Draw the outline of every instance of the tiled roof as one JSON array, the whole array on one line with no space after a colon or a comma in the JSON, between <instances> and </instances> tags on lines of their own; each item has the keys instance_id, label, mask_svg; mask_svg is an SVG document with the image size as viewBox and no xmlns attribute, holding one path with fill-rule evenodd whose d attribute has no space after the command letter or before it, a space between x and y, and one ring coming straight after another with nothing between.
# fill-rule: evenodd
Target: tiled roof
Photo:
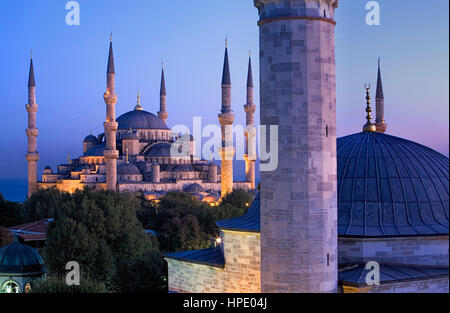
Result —
<instances>
[{"instance_id":1,"label":"tiled roof","mask_svg":"<svg viewBox=\"0 0 450 313\"><path fill-rule=\"evenodd\" d=\"M243 231L250 232L260 232L260 196L259 192L253 201L247 213L240 217L216 222L217 226L222 229L229 230Z\"/></svg>"},{"instance_id":2,"label":"tiled roof","mask_svg":"<svg viewBox=\"0 0 450 313\"><path fill-rule=\"evenodd\" d=\"M215 247L217 248L212 248L197 250L186 251L167 254L165 256L166 258L184 261L194 263L212 266L217 267L224 267L225 263L224 255L221 247Z\"/></svg>"},{"instance_id":3,"label":"tiled roof","mask_svg":"<svg viewBox=\"0 0 450 313\"><path fill-rule=\"evenodd\" d=\"M380 283L385 283L396 282L404 280L414 280L445 276L449 276L449 268L437 268L418 266L394 265L380 264ZM361 286L366 286L366 277L372 269L366 271L365 265L359 264L339 271L338 280L342 284Z\"/></svg>"},{"instance_id":4,"label":"tiled roof","mask_svg":"<svg viewBox=\"0 0 450 313\"><path fill-rule=\"evenodd\" d=\"M46 241L46 233L48 226L54 219L46 219L44 220L38 221L30 223L14 226L9 228L9 231L15 235L21 238L25 241Z\"/></svg>"}]
</instances>

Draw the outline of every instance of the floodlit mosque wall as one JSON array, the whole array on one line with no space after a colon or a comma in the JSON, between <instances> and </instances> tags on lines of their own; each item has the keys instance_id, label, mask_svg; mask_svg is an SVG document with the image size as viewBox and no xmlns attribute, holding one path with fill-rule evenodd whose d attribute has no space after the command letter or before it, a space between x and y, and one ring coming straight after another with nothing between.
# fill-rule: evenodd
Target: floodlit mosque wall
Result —
<instances>
[{"instance_id":1,"label":"floodlit mosque wall","mask_svg":"<svg viewBox=\"0 0 450 313\"><path fill-rule=\"evenodd\" d=\"M224 267L193 263L167 258L169 273L169 291L180 293L258 293L261 291L260 282L260 262L261 258L260 249L260 234L253 232L242 232L222 230L222 237L224 245L224 255L226 263Z\"/></svg>"}]
</instances>

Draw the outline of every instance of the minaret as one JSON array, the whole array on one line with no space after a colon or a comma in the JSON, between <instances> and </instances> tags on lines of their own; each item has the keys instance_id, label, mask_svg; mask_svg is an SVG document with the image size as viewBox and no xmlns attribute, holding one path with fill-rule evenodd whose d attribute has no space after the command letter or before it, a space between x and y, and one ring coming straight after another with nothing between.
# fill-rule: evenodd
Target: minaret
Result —
<instances>
[{"instance_id":1,"label":"minaret","mask_svg":"<svg viewBox=\"0 0 450 313\"><path fill-rule=\"evenodd\" d=\"M119 154L116 148L116 133L118 128L118 124L115 120L115 105L117 101L117 96L115 93L115 72L113 52L112 38L111 36L110 43L107 71L107 87L106 92L104 95L104 100L106 104L106 120L104 124L106 143L104 154L106 161L106 184L108 190L116 190L117 182L117 159Z\"/></svg>"},{"instance_id":2,"label":"minaret","mask_svg":"<svg viewBox=\"0 0 450 313\"><path fill-rule=\"evenodd\" d=\"M26 105L26 109L28 113L28 128L26 129L26 133L28 140L28 147L26 157L28 164L28 197L31 197L32 194L36 192L38 188L37 179L37 163L39 159L39 154L37 151L37 142L38 130L36 127L36 113L38 109L38 105L36 104L35 91L36 86L35 81L33 59L31 55L28 85L28 104Z\"/></svg>"},{"instance_id":3,"label":"minaret","mask_svg":"<svg viewBox=\"0 0 450 313\"><path fill-rule=\"evenodd\" d=\"M377 79L376 100L376 124L375 122L377 132L384 133L386 132L387 126L387 125L384 119L384 96L382 82L381 73L380 58L378 61L378 75Z\"/></svg>"},{"instance_id":4,"label":"minaret","mask_svg":"<svg viewBox=\"0 0 450 313\"><path fill-rule=\"evenodd\" d=\"M337 165L336 142L336 105L334 13L339 0L253 0L259 12L260 42L260 89L261 125L278 125L278 168L272 171L261 171L261 292L266 293L303 293L338 292L337 219ZM273 148L269 145L265 150L269 151Z\"/></svg>"},{"instance_id":5,"label":"minaret","mask_svg":"<svg viewBox=\"0 0 450 313\"><path fill-rule=\"evenodd\" d=\"M252 71L251 56L249 55L248 75L247 80L247 104L243 106L246 113L246 119L245 142L245 152L244 157L245 163L246 181L251 183L251 189L255 189L255 172L256 150L256 131L254 121L254 114L256 110L256 105L253 104L253 78Z\"/></svg>"},{"instance_id":6,"label":"minaret","mask_svg":"<svg viewBox=\"0 0 450 313\"><path fill-rule=\"evenodd\" d=\"M221 196L224 197L229 193L233 191L233 161L235 150L233 144L233 132L232 127L234 120L234 115L231 109L231 79L228 56L227 40L225 46L225 53L222 82L222 107L221 112L218 116L221 125L222 141L222 145L220 149L221 161Z\"/></svg>"},{"instance_id":7,"label":"minaret","mask_svg":"<svg viewBox=\"0 0 450 313\"><path fill-rule=\"evenodd\" d=\"M166 89L165 82L164 65L162 65L161 81L160 92L160 110L158 113L158 117L166 123L167 122L168 114L167 110L166 109Z\"/></svg>"}]
</instances>

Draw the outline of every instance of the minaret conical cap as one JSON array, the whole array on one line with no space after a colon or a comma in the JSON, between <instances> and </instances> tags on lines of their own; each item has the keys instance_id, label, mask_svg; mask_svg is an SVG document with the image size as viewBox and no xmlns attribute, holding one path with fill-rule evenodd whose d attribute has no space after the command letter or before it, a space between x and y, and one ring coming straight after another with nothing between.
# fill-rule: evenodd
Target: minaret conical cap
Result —
<instances>
[{"instance_id":1,"label":"minaret conical cap","mask_svg":"<svg viewBox=\"0 0 450 313\"><path fill-rule=\"evenodd\" d=\"M110 41L109 54L108 61L107 74L115 74L114 58L113 51L113 47L112 40Z\"/></svg>"},{"instance_id":2,"label":"minaret conical cap","mask_svg":"<svg viewBox=\"0 0 450 313\"><path fill-rule=\"evenodd\" d=\"M377 84L376 95L376 99L384 99L384 96L382 82L381 73L380 58L378 61L378 73Z\"/></svg>"},{"instance_id":3,"label":"minaret conical cap","mask_svg":"<svg viewBox=\"0 0 450 313\"><path fill-rule=\"evenodd\" d=\"M223 71L222 84L223 85L231 85L231 78L229 65L228 54L228 49L229 48L225 47L225 54Z\"/></svg>"},{"instance_id":4,"label":"minaret conical cap","mask_svg":"<svg viewBox=\"0 0 450 313\"><path fill-rule=\"evenodd\" d=\"M249 56L248 74L247 83L247 87L253 87L253 82L252 67L251 56Z\"/></svg>"},{"instance_id":5,"label":"minaret conical cap","mask_svg":"<svg viewBox=\"0 0 450 313\"><path fill-rule=\"evenodd\" d=\"M36 86L35 82L34 67L33 63L33 59L31 56L30 67L29 74L28 87L34 87Z\"/></svg>"},{"instance_id":6,"label":"minaret conical cap","mask_svg":"<svg viewBox=\"0 0 450 313\"><path fill-rule=\"evenodd\" d=\"M162 69L161 78L160 95L162 96L166 96L166 90L165 79L164 66Z\"/></svg>"}]
</instances>

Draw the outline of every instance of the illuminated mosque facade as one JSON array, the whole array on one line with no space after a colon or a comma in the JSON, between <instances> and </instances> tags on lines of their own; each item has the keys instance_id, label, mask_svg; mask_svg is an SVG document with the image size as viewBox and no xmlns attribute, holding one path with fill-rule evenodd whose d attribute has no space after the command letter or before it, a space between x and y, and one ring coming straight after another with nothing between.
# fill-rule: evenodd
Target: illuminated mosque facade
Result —
<instances>
[{"instance_id":1,"label":"illuminated mosque facade","mask_svg":"<svg viewBox=\"0 0 450 313\"><path fill-rule=\"evenodd\" d=\"M166 124L169 115L166 104L166 88L164 68L162 70L160 92L160 110L156 115L144 110L141 105L139 95L134 110L124 113L116 119L115 107L118 97L115 91L115 71L112 40L111 39L107 67L107 86L104 98L106 105L106 116L103 133L97 136L90 134L83 141L83 154L75 159L70 159L53 170L50 166L46 166L42 175L42 180L38 182L37 165L39 158L37 143L38 130L36 124L36 113L38 109L35 97L36 85L34 71L33 59L31 59L28 87L28 103L26 107L28 114L28 126L26 133L28 140L28 150L26 156L28 163L28 197L39 189L54 188L64 191L71 192L88 187L97 190L115 190L121 192L143 192L147 199L154 200L171 191L186 191L198 199L213 205L218 203L220 199L234 189L255 190L255 158L248 154L249 148L255 147L254 115L256 107L253 103L253 83L251 63L249 58L247 93L247 102L244 107L247 122L245 134L246 152L244 156L246 167L246 180L241 182L233 180L233 159L235 151L233 144L233 133L228 131L233 125L234 115L231 109L231 79L228 56L228 50L226 46L222 84L222 108L218 116L222 132L222 147L218 147L221 158L220 166L212 160L208 161L199 158L196 154L194 137L189 134L174 134Z\"/></svg>"}]
</instances>

